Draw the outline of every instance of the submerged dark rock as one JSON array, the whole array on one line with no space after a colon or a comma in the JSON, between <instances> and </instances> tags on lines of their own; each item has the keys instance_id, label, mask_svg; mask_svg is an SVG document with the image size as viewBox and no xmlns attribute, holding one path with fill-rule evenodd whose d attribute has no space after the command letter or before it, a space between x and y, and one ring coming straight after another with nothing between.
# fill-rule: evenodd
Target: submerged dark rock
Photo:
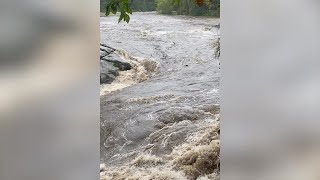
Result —
<instances>
[{"instance_id":1,"label":"submerged dark rock","mask_svg":"<svg viewBox=\"0 0 320 180\"><path fill-rule=\"evenodd\" d=\"M106 83L108 84L112 83L119 74L119 71L126 71L132 69L132 68L131 64L122 59L119 55L115 53L116 49L115 49L103 44L100 44L100 84Z\"/></svg>"},{"instance_id":2,"label":"submerged dark rock","mask_svg":"<svg viewBox=\"0 0 320 180\"><path fill-rule=\"evenodd\" d=\"M103 57L102 60L112 63L114 67L116 67L121 71L123 71L130 70L132 67L130 63L126 62L117 55L113 53L107 56Z\"/></svg>"},{"instance_id":3,"label":"submerged dark rock","mask_svg":"<svg viewBox=\"0 0 320 180\"><path fill-rule=\"evenodd\" d=\"M100 83L110 83L115 80L115 76L111 74L101 74L100 77Z\"/></svg>"}]
</instances>

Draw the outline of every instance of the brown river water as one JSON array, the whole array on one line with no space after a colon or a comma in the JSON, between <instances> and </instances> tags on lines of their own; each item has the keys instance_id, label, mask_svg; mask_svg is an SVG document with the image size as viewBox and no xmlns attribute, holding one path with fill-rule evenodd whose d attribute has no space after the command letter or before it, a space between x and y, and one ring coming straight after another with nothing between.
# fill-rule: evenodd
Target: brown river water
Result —
<instances>
[{"instance_id":1,"label":"brown river water","mask_svg":"<svg viewBox=\"0 0 320 180\"><path fill-rule=\"evenodd\" d=\"M161 15L151 12L149 13L134 13L129 24L117 22L118 16L100 17L100 24L101 42L115 48L118 55L133 66L132 70L122 71L112 84L101 85L100 91L101 121L100 160L102 165L100 179L164 179L219 179L220 125L219 87L220 79L219 60L215 58L215 42L219 36L219 30L217 26L221 20L213 18Z\"/></svg>"}]
</instances>

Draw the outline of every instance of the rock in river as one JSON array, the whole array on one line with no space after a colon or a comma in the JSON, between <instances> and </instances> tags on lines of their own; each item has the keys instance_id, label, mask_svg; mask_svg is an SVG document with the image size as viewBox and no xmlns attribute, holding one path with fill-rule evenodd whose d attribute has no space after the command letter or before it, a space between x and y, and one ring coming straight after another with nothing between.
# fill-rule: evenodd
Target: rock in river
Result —
<instances>
[{"instance_id":1,"label":"rock in river","mask_svg":"<svg viewBox=\"0 0 320 180\"><path fill-rule=\"evenodd\" d=\"M116 50L112 48L108 48L104 46L100 45L100 84L107 83L109 84L112 83L119 74L119 71L126 71L131 69L132 68L131 64L122 59L119 55L115 53Z\"/></svg>"}]
</instances>

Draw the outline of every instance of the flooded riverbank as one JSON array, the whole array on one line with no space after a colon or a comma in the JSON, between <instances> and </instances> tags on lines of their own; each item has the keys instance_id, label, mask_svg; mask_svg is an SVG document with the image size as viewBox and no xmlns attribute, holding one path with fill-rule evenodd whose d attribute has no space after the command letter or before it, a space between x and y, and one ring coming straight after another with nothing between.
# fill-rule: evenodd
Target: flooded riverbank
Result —
<instances>
[{"instance_id":1,"label":"flooded riverbank","mask_svg":"<svg viewBox=\"0 0 320 180\"><path fill-rule=\"evenodd\" d=\"M127 61L135 67L131 70L122 72L112 84L102 85L100 94L101 104L101 137L100 146L101 163L106 164L101 175L101 179L121 179L130 177L132 179L194 179L201 178L214 179L218 177L219 155L219 75L219 61L215 58L214 49L215 41L219 36L219 19L186 17L187 16L166 16L153 13L134 13L129 24L123 23L117 24L117 16L101 17L100 22L101 42L109 45L116 49L121 58Z\"/></svg>"}]
</instances>

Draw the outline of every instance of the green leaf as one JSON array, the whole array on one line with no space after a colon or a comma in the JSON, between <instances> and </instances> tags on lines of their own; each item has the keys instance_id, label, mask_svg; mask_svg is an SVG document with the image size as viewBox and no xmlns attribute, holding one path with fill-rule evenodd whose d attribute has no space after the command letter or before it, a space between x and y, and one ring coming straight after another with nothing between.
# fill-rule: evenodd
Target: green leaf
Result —
<instances>
[{"instance_id":1,"label":"green leaf","mask_svg":"<svg viewBox=\"0 0 320 180\"><path fill-rule=\"evenodd\" d=\"M130 16L127 14L125 14L125 18L124 18L127 23L129 23L130 19Z\"/></svg>"},{"instance_id":2,"label":"green leaf","mask_svg":"<svg viewBox=\"0 0 320 180\"><path fill-rule=\"evenodd\" d=\"M121 13L125 12L126 11L126 7L125 4L122 4L121 7Z\"/></svg>"},{"instance_id":3,"label":"green leaf","mask_svg":"<svg viewBox=\"0 0 320 180\"><path fill-rule=\"evenodd\" d=\"M110 13L116 14L119 10L120 14L120 16L118 20L118 24L119 23L123 20L129 24L130 18L129 14L132 14L133 11L132 10L130 7L129 0L110 0L106 8L106 16L110 15Z\"/></svg>"},{"instance_id":4,"label":"green leaf","mask_svg":"<svg viewBox=\"0 0 320 180\"><path fill-rule=\"evenodd\" d=\"M109 16L111 9L110 10L110 5L108 5L107 4L106 11L105 15L108 16Z\"/></svg>"},{"instance_id":5,"label":"green leaf","mask_svg":"<svg viewBox=\"0 0 320 180\"><path fill-rule=\"evenodd\" d=\"M127 21L127 18L125 14L123 20L126 21Z\"/></svg>"},{"instance_id":6,"label":"green leaf","mask_svg":"<svg viewBox=\"0 0 320 180\"><path fill-rule=\"evenodd\" d=\"M125 12L123 11L122 10L118 21L119 24L122 20L123 20L125 16Z\"/></svg>"},{"instance_id":7,"label":"green leaf","mask_svg":"<svg viewBox=\"0 0 320 180\"><path fill-rule=\"evenodd\" d=\"M129 5L130 4L126 4L126 11L130 14L132 14L132 10Z\"/></svg>"},{"instance_id":8,"label":"green leaf","mask_svg":"<svg viewBox=\"0 0 320 180\"><path fill-rule=\"evenodd\" d=\"M112 4L111 7L112 13L115 14L117 13L117 8L116 4Z\"/></svg>"},{"instance_id":9,"label":"green leaf","mask_svg":"<svg viewBox=\"0 0 320 180\"><path fill-rule=\"evenodd\" d=\"M118 23L119 23L123 20L124 16L120 16L119 21L118 19Z\"/></svg>"}]
</instances>

